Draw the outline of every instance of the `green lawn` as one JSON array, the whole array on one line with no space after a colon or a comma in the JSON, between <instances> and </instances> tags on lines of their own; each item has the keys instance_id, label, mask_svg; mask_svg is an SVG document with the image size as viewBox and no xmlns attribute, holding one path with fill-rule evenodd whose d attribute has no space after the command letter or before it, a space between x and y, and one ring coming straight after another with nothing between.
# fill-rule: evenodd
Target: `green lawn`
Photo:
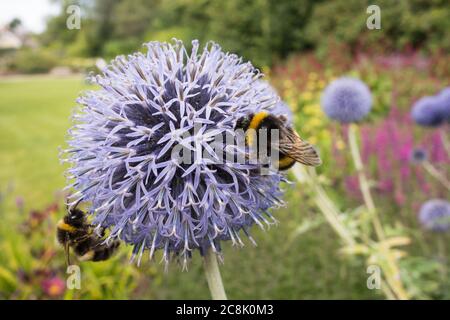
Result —
<instances>
[{"instance_id":1,"label":"green lawn","mask_svg":"<svg viewBox=\"0 0 450 320\"><path fill-rule=\"evenodd\" d=\"M35 77L6 80L1 78L0 84L0 185L4 188L8 185L13 186L13 193L18 196L23 196L27 202L37 206L47 204L53 197L55 192L63 187L65 180L63 174L64 169L58 159L58 147L64 146L64 137L69 126L71 109L75 104L75 99L86 86L82 77L63 78Z\"/></svg>"}]
</instances>

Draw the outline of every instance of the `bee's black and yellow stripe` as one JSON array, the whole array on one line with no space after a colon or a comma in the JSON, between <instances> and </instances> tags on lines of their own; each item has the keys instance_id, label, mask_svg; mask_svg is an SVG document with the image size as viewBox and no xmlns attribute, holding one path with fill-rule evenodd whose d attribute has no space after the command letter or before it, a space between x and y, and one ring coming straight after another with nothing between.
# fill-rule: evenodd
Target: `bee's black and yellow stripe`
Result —
<instances>
[{"instance_id":1,"label":"bee's black and yellow stripe","mask_svg":"<svg viewBox=\"0 0 450 320\"><path fill-rule=\"evenodd\" d=\"M243 122L244 124L243 128L246 132L245 139L247 145L252 145L256 136L255 134L260 129L264 127L269 128L275 127L278 128L278 124L276 123L273 115L266 111L261 111L254 114L250 114L247 120ZM278 162L278 166L279 170L286 170L290 168L294 165L296 161L290 157L280 152ZM255 130L250 132L249 129Z\"/></svg>"},{"instance_id":2,"label":"bee's black and yellow stripe","mask_svg":"<svg viewBox=\"0 0 450 320\"><path fill-rule=\"evenodd\" d=\"M76 231L76 229L75 227L68 224L63 220L65 219L60 219L57 224L57 228L63 232L67 232L72 233Z\"/></svg>"},{"instance_id":3,"label":"bee's black and yellow stripe","mask_svg":"<svg viewBox=\"0 0 450 320\"><path fill-rule=\"evenodd\" d=\"M101 261L109 259L114 253L119 246L119 242L115 241L109 245L105 244L101 244L100 241L94 241L87 247L88 251L77 251L76 247L74 250L77 254L81 261Z\"/></svg>"},{"instance_id":4,"label":"bee's black and yellow stripe","mask_svg":"<svg viewBox=\"0 0 450 320\"><path fill-rule=\"evenodd\" d=\"M292 167L296 162L295 160L281 153L278 161L278 166L279 170L286 170Z\"/></svg>"}]
</instances>

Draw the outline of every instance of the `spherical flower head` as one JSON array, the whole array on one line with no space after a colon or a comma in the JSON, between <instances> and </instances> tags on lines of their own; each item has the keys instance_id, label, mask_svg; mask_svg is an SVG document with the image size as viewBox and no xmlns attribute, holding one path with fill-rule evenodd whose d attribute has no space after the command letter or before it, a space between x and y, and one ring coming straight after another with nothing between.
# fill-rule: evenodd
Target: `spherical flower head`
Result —
<instances>
[{"instance_id":1,"label":"spherical flower head","mask_svg":"<svg viewBox=\"0 0 450 320\"><path fill-rule=\"evenodd\" d=\"M414 148L411 152L410 159L411 163L415 164L419 164L424 162L428 159L428 155L426 150L422 148Z\"/></svg>"},{"instance_id":2,"label":"spherical flower head","mask_svg":"<svg viewBox=\"0 0 450 320\"><path fill-rule=\"evenodd\" d=\"M167 262L175 256L186 262L196 248L203 251L209 248L219 254L222 241L229 240L234 244L242 245L241 235L245 234L253 241L249 234L252 225L264 226L276 222L268 210L281 204L279 184L286 179L277 172L267 175L260 175L260 164L237 163L218 153L225 151L234 158L245 151L231 147L226 140L219 142L212 138L226 134L236 136L235 127L238 119L249 114L264 110L271 113L280 100L267 83L259 83L261 75L249 62L245 63L236 55L223 52L217 44L209 44L201 50L197 41L192 41L192 51L188 53L181 41L170 43L151 42L146 44L149 51L117 58L105 69L103 74L93 79L102 89L88 92L79 99L80 109L74 113L74 125L71 129L67 157L71 165L68 174L77 192L72 196L73 202L80 200L90 202L94 225L111 229L107 242L116 238L134 246L134 256L139 260L147 248L151 258L157 249L163 250L163 259ZM172 155L179 146L190 155L192 161L187 163Z\"/></svg>"},{"instance_id":3,"label":"spherical flower head","mask_svg":"<svg viewBox=\"0 0 450 320\"><path fill-rule=\"evenodd\" d=\"M442 232L447 231L450 227L450 204L448 201L439 199L433 199L426 202L421 206L419 214L419 221L426 229L437 232Z\"/></svg>"},{"instance_id":4,"label":"spherical flower head","mask_svg":"<svg viewBox=\"0 0 450 320\"><path fill-rule=\"evenodd\" d=\"M369 113L372 105L372 97L369 89L365 83L357 79L348 77L342 77L335 80L326 87L322 95L321 102L322 109L328 117L343 123L348 123L360 121L362 119Z\"/></svg>"},{"instance_id":5,"label":"spherical flower head","mask_svg":"<svg viewBox=\"0 0 450 320\"><path fill-rule=\"evenodd\" d=\"M440 107L439 100L438 96L428 96L420 99L414 104L411 111L411 115L414 121L419 125L427 127L437 127L444 123L445 119L442 108Z\"/></svg>"}]
</instances>

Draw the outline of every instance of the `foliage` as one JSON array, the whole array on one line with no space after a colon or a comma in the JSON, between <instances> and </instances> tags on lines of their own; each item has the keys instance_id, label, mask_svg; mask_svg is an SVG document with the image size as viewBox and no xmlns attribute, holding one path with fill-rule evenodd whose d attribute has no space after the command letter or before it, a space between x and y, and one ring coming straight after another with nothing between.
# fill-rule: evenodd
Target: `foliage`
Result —
<instances>
[{"instance_id":1,"label":"foliage","mask_svg":"<svg viewBox=\"0 0 450 320\"><path fill-rule=\"evenodd\" d=\"M402 0L398 1L382 0L375 3L370 1L350 0L348 1L323 1L316 6L305 33L309 42L320 49L334 50L335 43L349 45L352 50L359 48L372 50L376 48L403 49L407 47L417 48L421 47L430 50L450 50L449 44L443 44L441 40L449 36L448 3L444 0L427 1L417 0ZM381 14L381 30L368 30L366 26L366 20L368 16L366 9L371 3L379 6ZM322 38L325 34L326 39Z\"/></svg>"},{"instance_id":2,"label":"foliage","mask_svg":"<svg viewBox=\"0 0 450 320\"><path fill-rule=\"evenodd\" d=\"M53 67L57 65L57 59L51 52L43 50L24 49L16 53L14 59L13 59L9 68L17 72L22 73L45 73L50 71Z\"/></svg>"},{"instance_id":3,"label":"foliage","mask_svg":"<svg viewBox=\"0 0 450 320\"><path fill-rule=\"evenodd\" d=\"M48 21L47 30L41 37L44 44L68 55L95 56L105 56L109 58L118 53L127 53L139 49L142 42L152 40L169 39L177 37L186 42L196 38L204 42L211 40L219 42L224 49L235 52L259 66L270 65L294 52L310 49L316 49L322 53L335 51L342 45L346 45L353 54L359 47L371 50L388 49L422 48L428 51L449 50L448 43L441 40L448 38L450 30L446 0L423 1L419 0L410 1L406 0L396 1L384 0L376 2L381 10L381 22L382 30L368 30L366 26L367 8L372 3L368 1L350 0L323 1L301 0L282 1L268 0L249 1L245 0L212 1L208 0L180 0L168 1L154 0L150 1L138 0L97 0L93 1L75 0L59 0L62 12ZM68 30L65 25L66 21L65 9L70 4L78 4L82 10L82 28L78 30Z\"/></svg>"}]
</instances>

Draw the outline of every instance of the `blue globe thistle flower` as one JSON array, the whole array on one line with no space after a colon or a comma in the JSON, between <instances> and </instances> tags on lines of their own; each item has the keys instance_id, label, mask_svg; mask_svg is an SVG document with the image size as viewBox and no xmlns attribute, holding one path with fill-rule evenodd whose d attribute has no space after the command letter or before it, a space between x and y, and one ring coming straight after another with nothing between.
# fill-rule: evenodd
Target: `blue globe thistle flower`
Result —
<instances>
[{"instance_id":1,"label":"blue globe thistle flower","mask_svg":"<svg viewBox=\"0 0 450 320\"><path fill-rule=\"evenodd\" d=\"M433 199L426 202L421 206L419 214L419 221L426 229L437 232L442 232L447 231L450 227L450 204L448 201L439 199Z\"/></svg>"},{"instance_id":2,"label":"blue globe thistle flower","mask_svg":"<svg viewBox=\"0 0 450 320\"><path fill-rule=\"evenodd\" d=\"M445 119L443 111L439 104L439 98L436 96L426 96L416 101L412 108L411 112L411 116L416 123L422 126L429 127L435 127L439 126L444 123Z\"/></svg>"},{"instance_id":3,"label":"blue globe thistle flower","mask_svg":"<svg viewBox=\"0 0 450 320\"><path fill-rule=\"evenodd\" d=\"M410 157L410 161L415 164L419 164L427 160L428 159L428 155L426 150L422 148L414 148L411 153Z\"/></svg>"},{"instance_id":4,"label":"blue globe thistle flower","mask_svg":"<svg viewBox=\"0 0 450 320\"><path fill-rule=\"evenodd\" d=\"M321 106L326 115L332 119L345 123L357 122L366 116L370 111L372 104L372 97L369 89L366 84L356 78L342 77L335 80L326 87L322 95L321 102Z\"/></svg>"},{"instance_id":5,"label":"blue globe thistle flower","mask_svg":"<svg viewBox=\"0 0 450 320\"><path fill-rule=\"evenodd\" d=\"M94 225L109 228L111 232L107 240L118 238L134 247L133 259L137 256L139 262L143 253L147 248L151 259L157 249L161 249L166 262L176 255L185 264L196 248L202 253L208 248L219 254L222 241L230 240L234 244L242 245L242 232L254 243L249 233L251 226L256 224L263 228L276 221L268 211L272 207L282 205L279 183L286 179L277 172L267 175L259 174L260 165L224 160L220 162L212 161L219 157L217 150L225 150L235 157L244 151L237 148L229 148L225 141L213 147L212 138L226 133L236 137L234 129L238 119L247 114L263 110L272 111L279 103L280 99L267 83L260 81L261 75L257 69L234 54L224 53L217 44L209 44L201 50L197 41L193 41L191 53L187 52L182 42L176 40L172 43L151 42L146 44L147 54L136 53L127 57L118 57L105 69L103 74L92 78L102 89L88 92L78 99L80 107L73 116L74 124L69 133L67 160L72 164L67 174L74 182L69 186L78 191L72 197L74 202L80 200L89 202ZM170 155L178 145L191 152L193 163L185 163ZM206 150L210 157L205 157L201 150Z\"/></svg>"}]
</instances>

